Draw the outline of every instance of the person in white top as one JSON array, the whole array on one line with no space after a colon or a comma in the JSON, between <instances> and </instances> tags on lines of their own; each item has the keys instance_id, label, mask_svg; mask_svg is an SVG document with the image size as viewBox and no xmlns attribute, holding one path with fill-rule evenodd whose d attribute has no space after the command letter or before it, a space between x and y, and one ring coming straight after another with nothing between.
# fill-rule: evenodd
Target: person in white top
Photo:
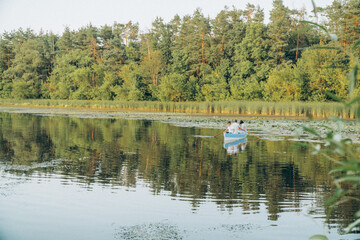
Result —
<instances>
[{"instance_id":1,"label":"person in white top","mask_svg":"<svg viewBox=\"0 0 360 240\"><path fill-rule=\"evenodd\" d=\"M232 126L230 125L232 125L230 121L228 121L226 131L225 129L226 133L231 133L232 131Z\"/></svg>"},{"instance_id":2,"label":"person in white top","mask_svg":"<svg viewBox=\"0 0 360 240\"><path fill-rule=\"evenodd\" d=\"M236 121L235 119L233 124L231 124L232 129L232 133L234 134L238 134L239 132L240 126L237 122L237 119Z\"/></svg>"},{"instance_id":3,"label":"person in white top","mask_svg":"<svg viewBox=\"0 0 360 240\"><path fill-rule=\"evenodd\" d=\"M243 132L247 132L247 127L245 123L244 124L243 120L240 120L240 125L239 130Z\"/></svg>"}]
</instances>

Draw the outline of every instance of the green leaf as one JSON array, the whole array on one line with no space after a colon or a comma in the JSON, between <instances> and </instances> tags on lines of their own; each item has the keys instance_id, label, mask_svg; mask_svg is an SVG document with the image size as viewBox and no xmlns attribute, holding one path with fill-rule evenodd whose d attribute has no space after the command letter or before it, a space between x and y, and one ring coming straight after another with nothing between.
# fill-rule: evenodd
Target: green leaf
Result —
<instances>
[{"instance_id":1,"label":"green leaf","mask_svg":"<svg viewBox=\"0 0 360 240\"><path fill-rule=\"evenodd\" d=\"M351 162L350 164L343 165L334 167L329 173L331 174L337 172L341 172L350 171L357 172L359 171L359 167L355 165Z\"/></svg>"},{"instance_id":2,"label":"green leaf","mask_svg":"<svg viewBox=\"0 0 360 240\"><path fill-rule=\"evenodd\" d=\"M352 139L348 138L344 139L342 139L341 142L341 144L352 144L353 143Z\"/></svg>"},{"instance_id":3,"label":"green leaf","mask_svg":"<svg viewBox=\"0 0 360 240\"><path fill-rule=\"evenodd\" d=\"M336 47L332 47L320 46L313 46L309 47L299 48L292 49L289 51L304 50L315 50L320 49L335 50L340 50Z\"/></svg>"},{"instance_id":4,"label":"green leaf","mask_svg":"<svg viewBox=\"0 0 360 240\"><path fill-rule=\"evenodd\" d=\"M330 240L324 235L314 235L310 237L309 240Z\"/></svg>"},{"instance_id":5,"label":"green leaf","mask_svg":"<svg viewBox=\"0 0 360 240\"><path fill-rule=\"evenodd\" d=\"M345 105L345 102L339 97L329 92L325 92L326 95L334 100L338 102L344 103Z\"/></svg>"},{"instance_id":6,"label":"green leaf","mask_svg":"<svg viewBox=\"0 0 360 240\"><path fill-rule=\"evenodd\" d=\"M293 35L301 34L302 33L309 30L313 29L315 26L309 25L305 27L304 27L301 29L293 33Z\"/></svg>"},{"instance_id":7,"label":"green leaf","mask_svg":"<svg viewBox=\"0 0 360 240\"><path fill-rule=\"evenodd\" d=\"M352 49L355 50L356 50L356 49L360 44L360 40L359 40L356 42L355 43Z\"/></svg>"},{"instance_id":8,"label":"green leaf","mask_svg":"<svg viewBox=\"0 0 360 240\"><path fill-rule=\"evenodd\" d=\"M357 102L360 102L360 96L358 97L357 97L353 99L349 102L349 105L351 105Z\"/></svg>"},{"instance_id":9,"label":"green leaf","mask_svg":"<svg viewBox=\"0 0 360 240\"><path fill-rule=\"evenodd\" d=\"M321 126L320 124L320 127L324 128L332 132L333 132L331 127L327 126L322 124Z\"/></svg>"},{"instance_id":10,"label":"green leaf","mask_svg":"<svg viewBox=\"0 0 360 240\"><path fill-rule=\"evenodd\" d=\"M305 131L318 137L321 137L319 133L317 133L314 129L307 127L303 127L304 131Z\"/></svg>"},{"instance_id":11,"label":"green leaf","mask_svg":"<svg viewBox=\"0 0 360 240\"><path fill-rule=\"evenodd\" d=\"M343 190L341 188L337 188L334 194L326 201L324 205L327 207L329 206L338 200L342 195L343 194Z\"/></svg>"},{"instance_id":12,"label":"green leaf","mask_svg":"<svg viewBox=\"0 0 360 240\"><path fill-rule=\"evenodd\" d=\"M332 65L324 67L321 68L328 69L342 69L346 68L343 66L339 66Z\"/></svg>"},{"instance_id":13,"label":"green leaf","mask_svg":"<svg viewBox=\"0 0 360 240\"><path fill-rule=\"evenodd\" d=\"M340 178L335 181L339 183L342 182L359 182L360 184L360 176L346 176L341 178Z\"/></svg>"},{"instance_id":14,"label":"green leaf","mask_svg":"<svg viewBox=\"0 0 360 240\"><path fill-rule=\"evenodd\" d=\"M338 122L346 122L348 121L342 118L331 116L330 119L331 121ZM332 129L329 127L328 127L328 128Z\"/></svg>"},{"instance_id":15,"label":"green leaf","mask_svg":"<svg viewBox=\"0 0 360 240\"><path fill-rule=\"evenodd\" d=\"M317 17L317 8L315 4L314 0L310 1L312 2L313 10L315 17Z\"/></svg>"},{"instance_id":16,"label":"green leaf","mask_svg":"<svg viewBox=\"0 0 360 240\"><path fill-rule=\"evenodd\" d=\"M297 143L293 144L290 148L290 151L292 151L299 148L309 148L310 145L307 143Z\"/></svg>"},{"instance_id":17,"label":"green leaf","mask_svg":"<svg viewBox=\"0 0 360 240\"><path fill-rule=\"evenodd\" d=\"M354 89L357 82L357 76L358 70L358 66L356 65L349 73L350 82L349 87L350 97L352 97L352 94Z\"/></svg>"},{"instance_id":18,"label":"green leaf","mask_svg":"<svg viewBox=\"0 0 360 240\"><path fill-rule=\"evenodd\" d=\"M323 30L327 33L328 33L327 29L323 26L322 25L309 21L303 20L299 22L301 22L301 23L313 25L317 27L318 27Z\"/></svg>"},{"instance_id":19,"label":"green leaf","mask_svg":"<svg viewBox=\"0 0 360 240\"><path fill-rule=\"evenodd\" d=\"M346 231L345 234L349 233L353 228L359 225L360 225L360 219L358 219L352 223L348 226Z\"/></svg>"},{"instance_id":20,"label":"green leaf","mask_svg":"<svg viewBox=\"0 0 360 240\"><path fill-rule=\"evenodd\" d=\"M326 133L326 137L329 141L330 140L333 138L334 134L334 132L332 131L330 131Z\"/></svg>"}]
</instances>

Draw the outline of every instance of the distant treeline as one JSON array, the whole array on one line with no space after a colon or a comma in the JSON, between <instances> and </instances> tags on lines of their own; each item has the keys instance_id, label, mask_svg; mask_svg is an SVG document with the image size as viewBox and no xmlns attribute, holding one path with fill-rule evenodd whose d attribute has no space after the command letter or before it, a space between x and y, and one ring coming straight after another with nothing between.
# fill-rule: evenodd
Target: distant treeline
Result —
<instances>
[{"instance_id":1,"label":"distant treeline","mask_svg":"<svg viewBox=\"0 0 360 240\"><path fill-rule=\"evenodd\" d=\"M158 17L152 24L152 29L145 33L140 33L138 24L133 23L106 25L98 28L91 25L75 30L66 27L61 36L48 32L36 33L30 29L2 33L0 37L0 98L65 99L155 101L218 101L241 100L290 101L326 101L331 99L324 93L329 92L341 98L346 98L348 94L348 84L347 75L351 63L344 54L335 49L331 49L333 43L317 28L310 28L303 20L315 20L308 17L305 10L292 10L284 6L282 0L274 0L268 24L264 24L264 12L260 7L248 4L245 10L225 7L213 20L207 17L198 9L191 15L181 17L176 15L168 24ZM321 24L337 36L337 41L347 50L359 55L359 47L353 45L360 36L360 4L358 0L334 0L331 5L318 10L318 18ZM310 46L321 46L316 49L298 50ZM360 92L360 88L357 84L354 92L357 96Z\"/></svg>"}]
</instances>

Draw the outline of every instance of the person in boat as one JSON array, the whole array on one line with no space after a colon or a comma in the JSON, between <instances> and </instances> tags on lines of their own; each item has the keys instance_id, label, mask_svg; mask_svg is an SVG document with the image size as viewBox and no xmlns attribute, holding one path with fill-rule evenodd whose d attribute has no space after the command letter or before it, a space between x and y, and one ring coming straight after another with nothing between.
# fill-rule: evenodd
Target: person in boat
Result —
<instances>
[{"instance_id":1,"label":"person in boat","mask_svg":"<svg viewBox=\"0 0 360 240\"><path fill-rule=\"evenodd\" d=\"M243 120L240 120L240 126L239 127L240 133L247 132L247 127Z\"/></svg>"},{"instance_id":2,"label":"person in boat","mask_svg":"<svg viewBox=\"0 0 360 240\"><path fill-rule=\"evenodd\" d=\"M227 133L231 133L232 131L231 125L231 121L228 121L226 130L224 131Z\"/></svg>"},{"instance_id":3,"label":"person in boat","mask_svg":"<svg viewBox=\"0 0 360 240\"><path fill-rule=\"evenodd\" d=\"M240 129L240 125L238 124L237 119L236 121L235 119L233 124L231 124L232 129L232 133L234 134L238 134Z\"/></svg>"}]
</instances>

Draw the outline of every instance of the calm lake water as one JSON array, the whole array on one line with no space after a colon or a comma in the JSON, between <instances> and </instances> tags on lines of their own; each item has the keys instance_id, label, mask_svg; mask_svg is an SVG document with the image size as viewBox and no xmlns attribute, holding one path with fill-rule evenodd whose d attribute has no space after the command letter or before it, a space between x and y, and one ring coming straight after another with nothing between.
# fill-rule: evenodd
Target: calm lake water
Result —
<instances>
[{"instance_id":1,"label":"calm lake water","mask_svg":"<svg viewBox=\"0 0 360 240\"><path fill-rule=\"evenodd\" d=\"M301 149L290 150L295 142L258 140L252 136L237 144L224 144L223 136L208 138L222 130L187 127L178 127L158 121L113 119L75 118L63 116L39 116L28 114L0 113L0 240L83 239L251 239L306 239L315 234L325 234L331 239L358 239L359 235L352 234L342 235L343 229L349 222L358 206L349 203L334 211L327 222L323 203L332 194L333 188L329 174L331 163L311 154L311 150Z\"/></svg>"}]
</instances>

